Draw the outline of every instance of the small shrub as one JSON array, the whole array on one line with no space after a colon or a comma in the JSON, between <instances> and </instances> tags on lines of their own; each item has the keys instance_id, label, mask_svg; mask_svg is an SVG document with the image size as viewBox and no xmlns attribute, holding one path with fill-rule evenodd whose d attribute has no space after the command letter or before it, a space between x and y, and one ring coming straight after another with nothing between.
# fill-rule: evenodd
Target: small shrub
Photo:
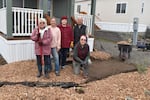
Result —
<instances>
[{"instance_id":1,"label":"small shrub","mask_svg":"<svg viewBox=\"0 0 150 100\"><path fill-rule=\"evenodd\" d=\"M147 70L147 66L140 64L135 66L137 67L137 71L141 74L144 73L145 74Z\"/></svg>"},{"instance_id":2,"label":"small shrub","mask_svg":"<svg viewBox=\"0 0 150 100\"><path fill-rule=\"evenodd\" d=\"M144 92L144 94L150 96L150 90L145 89Z\"/></svg>"}]
</instances>

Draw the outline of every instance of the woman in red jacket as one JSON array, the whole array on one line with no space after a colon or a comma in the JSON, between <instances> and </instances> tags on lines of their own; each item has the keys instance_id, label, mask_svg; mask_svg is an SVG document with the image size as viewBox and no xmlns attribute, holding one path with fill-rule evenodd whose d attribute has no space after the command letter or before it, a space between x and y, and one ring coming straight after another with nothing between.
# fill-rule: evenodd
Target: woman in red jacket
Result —
<instances>
[{"instance_id":1,"label":"woman in red jacket","mask_svg":"<svg viewBox=\"0 0 150 100\"><path fill-rule=\"evenodd\" d=\"M67 54L68 54L70 46L73 42L73 31L71 26L67 24L67 16L63 16L61 19L61 24L57 26L60 28L61 34L61 42L60 57L60 64L63 69L66 63Z\"/></svg>"},{"instance_id":2,"label":"woman in red jacket","mask_svg":"<svg viewBox=\"0 0 150 100\"><path fill-rule=\"evenodd\" d=\"M46 23L47 23L45 19L44 18L40 18L39 20L38 27L34 29L32 33L31 38L35 43L35 51L37 62L38 69L38 73L37 77L40 77L42 74L42 56L44 56L44 73L46 78L49 78L48 73L48 71L51 67L51 59L50 61L51 48L50 46L52 38L51 40L51 32L49 28L48 30Z\"/></svg>"}]
</instances>

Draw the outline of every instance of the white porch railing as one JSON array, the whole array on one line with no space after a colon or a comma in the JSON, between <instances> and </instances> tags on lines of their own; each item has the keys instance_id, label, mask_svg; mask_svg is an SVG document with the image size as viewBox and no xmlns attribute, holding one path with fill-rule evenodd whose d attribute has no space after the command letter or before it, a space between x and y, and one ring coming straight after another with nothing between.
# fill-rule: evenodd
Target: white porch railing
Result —
<instances>
[{"instance_id":1,"label":"white porch railing","mask_svg":"<svg viewBox=\"0 0 150 100\"><path fill-rule=\"evenodd\" d=\"M12 9L13 15L13 36L30 36L30 33L31 35L33 29L36 27L37 23L36 19L39 18L43 17L43 10L36 9L20 8L13 7Z\"/></svg>"},{"instance_id":2,"label":"white porch railing","mask_svg":"<svg viewBox=\"0 0 150 100\"><path fill-rule=\"evenodd\" d=\"M78 17L82 17L83 19L83 25L84 23L87 27L87 30L89 34L92 34L92 26L93 16L91 15L77 14L75 14L75 18L77 19Z\"/></svg>"},{"instance_id":3,"label":"white porch railing","mask_svg":"<svg viewBox=\"0 0 150 100\"><path fill-rule=\"evenodd\" d=\"M7 34L7 30L6 19L6 8L1 8L0 11L0 31L4 33L5 34Z\"/></svg>"},{"instance_id":4,"label":"white porch railing","mask_svg":"<svg viewBox=\"0 0 150 100\"><path fill-rule=\"evenodd\" d=\"M95 22L97 26L98 25L102 30L112 31L119 32L133 32L133 23L121 23L107 22ZM138 32L145 32L147 27L147 25L141 24L139 24L138 28Z\"/></svg>"}]
</instances>

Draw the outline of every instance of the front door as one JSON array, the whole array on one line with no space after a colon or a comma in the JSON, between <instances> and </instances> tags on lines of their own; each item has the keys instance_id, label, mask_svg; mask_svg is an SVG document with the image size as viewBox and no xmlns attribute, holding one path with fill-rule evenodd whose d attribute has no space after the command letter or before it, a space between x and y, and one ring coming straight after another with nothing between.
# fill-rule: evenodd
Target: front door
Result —
<instances>
[{"instance_id":1,"label":"front door","mask_svg":"<svg viewBox=\"0 0 150 100\"><path fill-rule=\"evenodd\" d=\"M48 7L47 11L49 12L47 12L49 16L52 16L52 11L51 13L52 5L52 0L48 0L47 3L47 9ZM39 0L39 4L37 5L39 5L39 9L42 9L43 7L43 0Z\"/></svg>"},{"instance_id":2,"label":"front door","mask_svg":"<svg viewBox=\"0 0 150 100\"><path fill-rule=\"evenodd\" d=\"M53 0L53 16L58 17L56 18L61 18L63 16L68 16L69 20L70 23L70 17L74 15L74 0Z\"/></svg>"}]
</instances>

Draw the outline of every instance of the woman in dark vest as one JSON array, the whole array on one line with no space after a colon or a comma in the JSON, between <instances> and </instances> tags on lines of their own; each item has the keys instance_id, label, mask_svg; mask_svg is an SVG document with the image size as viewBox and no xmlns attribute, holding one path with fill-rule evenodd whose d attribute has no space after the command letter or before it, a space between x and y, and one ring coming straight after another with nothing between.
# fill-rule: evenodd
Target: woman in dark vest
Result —
<instances>
[{"instance_id":1,"label":"woman in dark vest","mask_svg":"<svg viewBox=\"0 0 150 100\"><path fill-rule=\"evenodd\" d=\"M84 35L83 34L80 38L79 42L78 42L74 48L73 63L73 70L75 75L76 73L76 75L80 73L80 68L84 69L83 70L84 79L85 78L87 78L88 74L88 59L90 58L89 45L87 43L87 37Z\"/></svg>"},{"instance_id":2,"label":"woman in dark vest","mask_svg":"<svg viewBox=\"0 0 150 100\"><path fill-rule=\"evenodd\" d=\"M87 35L87 26L83 24L83 19L81 17L77 19L77 24L74 28L74 45L76 45L78 43L81 36L82 35Z\"/></svg>"}]
</instances>

